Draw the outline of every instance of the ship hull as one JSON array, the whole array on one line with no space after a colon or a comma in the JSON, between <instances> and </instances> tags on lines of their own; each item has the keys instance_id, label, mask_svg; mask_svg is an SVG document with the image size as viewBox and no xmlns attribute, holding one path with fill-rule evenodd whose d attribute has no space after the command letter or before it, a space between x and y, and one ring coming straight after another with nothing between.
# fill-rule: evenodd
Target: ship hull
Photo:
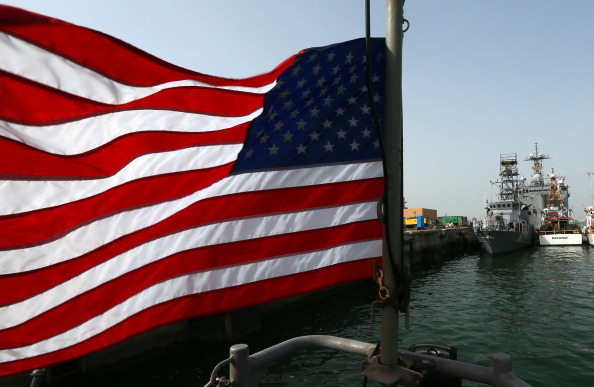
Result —
<instances>
[{"instance_id":1,"label":"ship hull","mask_svg":"<svg viewBox=\"0 0 594 387\"><path fill-rule=\"evenodd\" d=\"M589 245L593 246L594 244L594 234L589 234L591 233L587 234L588 241Z\"/></svg>"},{"instance_id":2,"label":"ship hull","mask_svg":"<svg viewBox=\"0 0 594 387\"><path fill-rule=\"evenodd\" d=\"M477 238L481 243L483 250L492 255L505 253L532 246L532 233L527 231L523 232L509 231L478 231Z\"/></svg>"},{"instance_id":3,"label":"ship hull","mask_svg":"<svg viewBox=\"0 0 594 387\"><path fill-rule=\"evenodd\" d=\"M554 246L577 245L582 245L582 234L578 233L549 233L547 234L539 234L539 241L541 246Z\"/></svg>"}]
</instances>

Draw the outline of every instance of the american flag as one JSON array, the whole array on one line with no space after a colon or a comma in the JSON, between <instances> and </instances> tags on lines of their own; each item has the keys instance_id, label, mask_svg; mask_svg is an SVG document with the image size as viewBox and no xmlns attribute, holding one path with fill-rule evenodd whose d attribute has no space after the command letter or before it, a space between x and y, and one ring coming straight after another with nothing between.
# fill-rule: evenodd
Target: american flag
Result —
<instances>
[{"instance_id":1,"label":"american flag","mask_svg":"<svg viewBox=\"0 0 594 387\"><path fill-rule=\"evenodd\" d=\"M79 357L167 323L251 306L373 276L371 263L381 256L382 227L376 217L376 201L384 190L379 148L371 114L372 102L382 111L384 39L372 39L372 93L367 89L364 39L301 51L266 74L239 80L205 75L174 66L106 34L0 4L0 282L0 376L26 371Z\"/></svg>"}]
</instances>

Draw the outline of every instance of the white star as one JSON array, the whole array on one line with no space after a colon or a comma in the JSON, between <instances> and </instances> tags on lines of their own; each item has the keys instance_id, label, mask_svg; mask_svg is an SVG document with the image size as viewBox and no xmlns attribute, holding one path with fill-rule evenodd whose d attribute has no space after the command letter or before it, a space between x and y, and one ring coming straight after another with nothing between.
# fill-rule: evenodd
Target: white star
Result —
<instances>
[{"instance_id":1,"label":"white star","mask_svg":"<svg viewBox=\"0 0 594 387\"><path fill-rule=\"evenodd\" d=\"M341 116L344 115L345 109L344 109L340 107L335 111L337 116Z\"/></svg>"},{"instance_id":2,"label":"white star","mask_svg":"<svg viewBox=\"0 0 594 387\"><path fill-rule=\"evenodd\" d=\"M299 110L295 109L297 110L293 110L290 114L290 118L294 119L295 118L299 115Z\"/></svg>"},{"instance_id":3,"label":"white star","mask_svg":"<svg viewBox=\"0 0 594 387\"><path fill-rule=\"evenodd\" d=\"M283 134L284 138L284 141L287 142L291 142L292 140L293 134L289 131L287 131L287 132Z\"/></svg>"},{"instance_id":4,"label":"white star","mask_svg":"<svg viewBox=\"0 0 594 387\"><path fill-rule=\"evenodd\" d=\"M333 99L329 96L324 99L324 105L327 106L331 105Z\"/></svg>"},{"instance_id":5,"label":"white star","mask_svg":"<svg viewBox=\"0 0 594 387\"><path fill-rule=\"evenodd\" d=\"M312 117L317 117L319 112L321 111L315 107L313 107L315 108L311 110L311 113Z\"/></svg>"},{"instance_id":6,"label":"white star","mask_svg":"<svg viewBox=\"0 0 594 387\"><path fill-rule=\"evenodd\" d=\"M362 131L364 139L366 137L370 137L371 132L366 126L365 130Z\"/></svg>"},{"instance_id":7,"label":"white star","mask_svg":"<svg viewBox=\"0 0 594 387\"><path fill-rule=\"evenodd\" d=\"M289 91L286 90L284 91L279 94L282 100L283 99L285 98L290 94Z\"/></svg>"},{"instance_id":8,"label":"white star","mask_svg":"<svg viewBox=\"0 0 594 387\"><path fill-rule=\"evenodd\" d=\"M379 148L379 141L377 138L374 142L374 148L377 148L375 149Z\"/></svg>"},{"instance_id":9,"label":"white star","mask_svg":"<svg viewBox=\"0 0 594 387\"><path fill-rule=\"evenodd\" d=\"M319 64L315 66L311 69L313 69L313 73L314 75L318 75L319 71L321 70L321 66Z\"/></svg>"},{"instance_id":10,"label":"white star","mask_svg":"<svg viewBox=\"0 0 594 387\"><path fill-rule=\"evenodd\" d=\"M289 109L292 107L293 103L293 101L291 100L289 100L285 102L283 108L288 110Z\"/></svg>"},{"instance_id":11,"label":"white star","mask_svg":"<svg viewBox=\"0 0 594 387\"><path fill-rule=\"evenodd\" d=\"M337 65L332 69L332 73L330 74L335 75L340 71L340 67L341 66Z\"/></svg>"},{"instance_id":12,"label":"white star","mask_svg":"<svg viewBox=\"0 0 594 387\"><path fill-rule=\"evenodd\" d=\"M325 84L325 79L322 77L323 78L319 78L317 82L317 87L319 87L323 86L324 82Z\"/></svg>"},{"instance_id":13,"label":"white star","mask_svg":"<svg viewBox=\"0 0 594 387\"><path fill-rule=\"evenodd\" d=\"M301 144L299 146L294 149L297 149L298 154L302 154L301 153L305 154L306 152L306 147Z\"/></svg>"},{"instance_id":14,"label":"white star","mask_svg":"<svg viewBox=\"0 0 594 387\"><path fill-rule=\"evenodd\" d=\"M349 53L346 57L346 63L350 63L348 64L352 63L353 56L351 52L349 52Z\"/></svg>"},{"instance_id":15,"label":"white star","mask_svg":"<svg viewBox=\"0 0 594 387\"><path fill-rule=\"evenodd\" d=\"M325 145L323 145L325 149L326 152L333 152L333 149L334 145L330 144L329 140Z\"/></svg>"},{"instance_id":16,"label":"white star","mask_svg":"<svg viewBox=\"0 0 594 387\"><path fill-rule=\"evenodd\" d=\"M297 123L297 129L300 130L304 130L305 128L305 126L306 122L302 119L298 122Z\"/></svg>"},{"instance_id":17,"label":"white star","mask_svg":"<svg viewBox=\"0 0 594 387\"><path fill-rule=\"evenodd\" d=\"M312 92L308 89L304 91L303 90L301 97L303 99L305 99L309 97L309 94Z\"/></svg>"},{"instance_id":18,"label":"white star","mask_svg":"<svg viewBox=\"0 0 594 387\"><path fill-rule=\"evenodd\" d=\"M374 75L372 78L372 82L375 83L379 82L380 78L378 75Z\"/></svg>"},{"instance_id":19,"label":"white star","mask_svg":"<svg viewBox=\"0 0 594 387\"><path fill-rule=\"evenodd\" d=\"M266 143L268 139L271 136L265 135L264 135L260 140L262 144Z\"/></svg>"},{"instance_id":20,"label":"white star","mask_svg":"<svg viewBox=\"0 0 594 387\"><path fill-rule=\"evenodd\" d=\"M355 97L353 96L351 96L348 100L349 104L356 104L356 102L357 102Z\"/></svg>"},{"instance_id":21,"label":"white star","mask_svg":"<svg viewBox=\"0 0 594 387\"><path fill-rule=\"evenodd\" d=\"M280 122L277 122L274 126L274 131L281 131L283 126L284 126L284 122L278 121Z\"/></svg>"},{"instance_id":22,"label":"white star","mask_svg":"<svg viewBox=\"0 0 594 387\"><path fill-rule=\"evenodd\" d=\"M308 61L308 62L312 62L316 59L317 55L318 54L314 52L309 56Z\"/></svg>"},{"instance_id":23,"label":"white star","mask_svg":"<svg viewBox=\"0 0 594 387\"><path fill-rule=\"evenodd\" d=\"M307 82L305 78L302 78L301 80L297 82L297 87L299 88L303 88L304 86Z\"/></svg>"},{"instance_id":24,"label":"white star","mask_svg":"<svg viewBox=\"0 0 594 387\"><path fill-rule=\"evenodd\" d=\"M299 66L297 66L293 68L292 72L292 76L297 76L301 70L301 67Z\"/></svg>"},{"instance_id":25,"label":"white star","mask_svg":"<svg viewBox=\"0 0 594 387\"><path fill-rule=\"evenodd\" d=\"M333 83L335 85L341 84L339 83L342 81L342 77L338 76L339 77L336 77Z\"/></svg>"},{"instance_id":26,"label":"white star","mask_svg":"<svg viewBox=\"0 0 594 387\"><path fill-rule=\"evenodd\" d=\"M328 54L327 55L327 61L329 62L331 62L335 59L333 58L337 55L333 52L332 52Z\"/></svg>"},{"instance_id":27,"label":"white star","mask_svg":"<svg viewBox=\"0 0 594 387\"><path fill-rule=\"evenodd\" d=\"M319 138L320 134L314 131L314 132L311 133L310 136L313 142L314 141L319 140Z\"/></svg>"},{"instance_id":28,"label":"white star","mask_svg":"<svg viewBox=\"0 0 594 387\"><path fill-rule=\"evenodd\" d=\"M356 127L358 120L354 119L356 118L354 117L347 121L349 122L351 127Z\"/></svg>"},{"instance_id":29,"label":"white star","mask_svg":"<svg viewBox=\"0 0 594 387\"><path fill-rule=\"evenodd\" d=\"M358 78L357 74L354 74L350 77L351 83L356 83L358 79Z\"/></svg>"},{"instance_id":30,"label":"white star","mask_svg":"<svg viewBox=\"0 0 594 387\"><path fill-rule=\"evenodd\" d=\"M337 132L338 138L339 139L346 139L346 132L344 132L342 128Z\"/></svg>"},{"instance_id":31,"label":"white star","mask_svg":"<svg viewBox=\"0 0 594 387\"><path fill-rule=\"evenodd\" d=\"M359 149L359 145L354 139L353 141L350 145L351 147L351 151L358 151Z\"/></svg>"},{"instance_id":32,"label":"white star","mask_svg":"<svg viewBox=\"0 0 594 387\"><path fill-rule=\"evenodd\" d=\"M276 147L276 145L272 144L274 145L270 148L268 148L270 151L270 155L278 155L278 150L281 148Z\"/></svg>"},{"instance_id":33,"label":"white star","mask_svg":"<svg viewBox=\"0 0 594 387\"><path fill-rule=\"evenodd\" d=\"M246 151L245 158L246 159L251 158L254 152L254 150L252 147L247 153Z\"/></svg>"},{"instance_id":34,"label":"white star","mask_svg":"<svg viewBox=\"0 0 594 387\"><path fill-rule=\"evenodd\" d=\"M332 125L331 122L327 119L322 123L323 129L326 129L331 128Z\"/></svg>"},{"instance_id":35,"label":"white star","mask_svg":"<svg viewBox=\"0 0 594 387\"><path fill-rule=\"evenodd\" d=\"M340 86L338 89L338 93L339 95L343 95L345 91L345 87L344 86Z\"/></svg>"},{"instance_id":36,"label":"white star","mask_svg":"<svg viewBox=\"0 0 594 387\"><path fill-rule=\"evenodd\" d=\"M365 104L361 109L363 114L369 114L370 112L370 107Z\"/></svg>"}]
</instances>

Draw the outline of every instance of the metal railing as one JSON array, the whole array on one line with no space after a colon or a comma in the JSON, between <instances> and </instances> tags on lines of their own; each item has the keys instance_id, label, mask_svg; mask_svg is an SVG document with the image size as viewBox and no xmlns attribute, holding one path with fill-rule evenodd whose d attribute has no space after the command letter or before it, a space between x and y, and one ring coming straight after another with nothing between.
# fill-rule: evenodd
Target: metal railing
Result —
<instances>
[{"instance_id":1,"label":"metal railing","mask_svg":"<svg viewBox=\"0 0 594 387\"><path fill-rule=\"evenodd\" d=\"M363 356L367 358L362 364L362 375L376 381L385 386L401 385L406 386L420 386L426 375L435 373L498 387L522 387L530 385L513 375L511 357L503 353L497 353L492 356L492 368L424 354L405 351L398 352L401 365L391 366L383 366L379 361L379 357L374 355L377 345L344 338L324 335L312 335L294 338L250 355L248 345L244 344L233 345L230 349L230 357L217 365L213 370L210 380L205 387L225 386L242 387L258 387L268 365L299 350L318 348L331 349ZM219 373L225 366L229 366L229 378L220 377Z\"/></svg>"}]
</instances>

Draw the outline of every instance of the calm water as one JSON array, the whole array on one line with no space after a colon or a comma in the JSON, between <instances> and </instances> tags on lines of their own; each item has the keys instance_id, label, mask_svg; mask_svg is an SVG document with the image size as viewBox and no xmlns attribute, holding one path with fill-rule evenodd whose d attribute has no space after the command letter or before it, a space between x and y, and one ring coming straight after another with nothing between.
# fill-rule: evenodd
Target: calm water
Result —
<instances>
[{"instance_id":1,"label":"calm water","mask_svg":"<svg viewBox=\"0 0 594 387\"><path fill-rule=\"evenodd\" d=\"M590 386L594 376L594 248L581 247L542 247L495 257L480 254L454 258L437 264L414 267L410 322L411 330L400 329L401 349L418 342L429 342L457 346L459 360L489 366L491 354L503 351L512 355L514 373L532 386ZM295 336L318 334L335 335L372 343L379 339L379 322L370 323L370 304L376 297L376 285L371 282L361 284L338 295L329 297L314 303L277 314L263 323L268 335L258 334L245 340L252 353ZM106 376L100 380L90 381L90 386L205 386L214 365L228 356L228 346L215 346L192 343L128 371L124 374ZM269 368L262 386L361 386L363 381L360 373L361 357L325 350L300 353ZM464 381L464 386L478 385Z\"/></svg>"}]
</instances>

